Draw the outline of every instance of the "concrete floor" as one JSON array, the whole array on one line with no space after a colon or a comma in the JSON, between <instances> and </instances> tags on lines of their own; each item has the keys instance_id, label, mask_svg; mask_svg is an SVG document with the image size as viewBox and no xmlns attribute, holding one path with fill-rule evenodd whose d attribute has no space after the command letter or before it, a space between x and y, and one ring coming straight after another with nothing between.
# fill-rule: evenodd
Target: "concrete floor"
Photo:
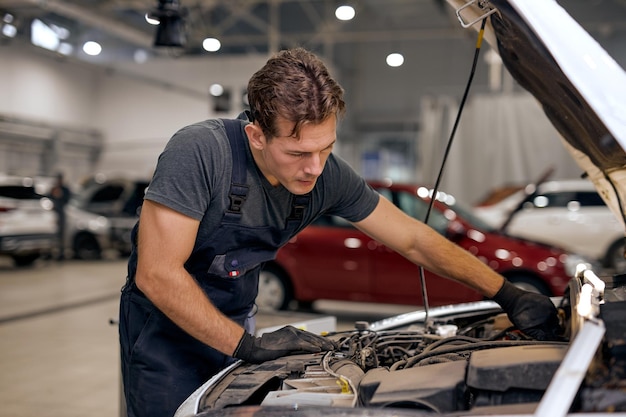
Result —
<instances>
[{"instance_id":1,"label":"concrete floor","mask_svg":"<svg viewBox=\"0 0 626 417\"><path fill-rule=\"evenodd\" d=\"M9 261L0 260L0 417L120 417L120 381L117 324L119 291L125 280L126 265L124 260L110 260L94 262L76 261L39 261L31 268L15 269ZM257 329L328 316L337 317L337 329L351 328L356 320L374 320L415 309L408 306L371 305L339 302L319 301L314 304L315 312L258 313L257 318Z\"/></svg>"}]
</instances>

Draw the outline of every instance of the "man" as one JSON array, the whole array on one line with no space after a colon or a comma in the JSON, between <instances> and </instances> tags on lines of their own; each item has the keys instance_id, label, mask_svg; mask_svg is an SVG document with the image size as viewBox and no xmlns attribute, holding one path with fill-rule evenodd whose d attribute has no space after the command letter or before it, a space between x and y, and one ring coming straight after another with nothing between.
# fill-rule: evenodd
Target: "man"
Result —
<instances>
[{"instance_id":1,"label":"man","mask_svg":"<svg viewBox=\"0 0 626 417\"><path fill-rule=\"evenodd\" d=\"M59 172L56 177L54 185L50 192L50 198L53 203L53 208L56 214L57 234L57 250L56 259L62 262L65 258L65 234L66 220L65 207L69 201L71 196L71 192L64 182L64 174Z\"/></svg>"},{"instance_id":2,"label":"man","mask_svg":"<svg viewBox=\"0 0 626 417\"><path fill-rule=\"evenodd\" d=\"M376 193L343 160L332 154L338 119L344 112L343 90L328 73L322 61L301 47L276 54L248 82L249 120L209 120L182 128L173 136L160 156L146 196L134 238L136 245L129 261L128 279L121 297L120 333L124 388L129 416L172 416L181 402L212 375L236 358L256 363L299 351L316 352L333 349L333 344L322 337L287 327L259 338L252 336L251 318L262 263L274 257L277 249L322 213L343 216L361 230L413 261L436 273L467 284L500 303L514 323L529 334L541 338L553 338L558 326L555 308L547 297L518 290L487 266L422 223L411 218Z\"/></svg>"}]
</instances>

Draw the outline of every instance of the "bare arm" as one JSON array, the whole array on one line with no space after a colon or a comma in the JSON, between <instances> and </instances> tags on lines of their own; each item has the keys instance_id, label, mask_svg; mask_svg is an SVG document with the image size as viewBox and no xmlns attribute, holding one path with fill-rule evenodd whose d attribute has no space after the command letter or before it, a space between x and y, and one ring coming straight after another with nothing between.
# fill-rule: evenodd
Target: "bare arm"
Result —
<instances>
[{"instance_id":1,"label":"bare arm","mask_svg":"<svg viewBox=\"0 0 626 417\"><path fill-rule=\"evenodd\" d=\"M139 256L136 277L136 285L155 305L174 322L198 340L228 355L232 355L244 331L243 328L222 314L210 301L189 273L185 270L184 265L192 251L199 225L198 221L177 212L157 203L146 200L143 205L139 226L138 243Z\"/></svg>"},{"instance_id":2,"label":"bare arm","mask_svg":"<svg viewBox=\"0 0 626 417\"><path fill-rule=\"evenodd\" d=\"M446 239L430 227L408 216L385 198L381 196L378 204L374 211L362 221L355 223L356 227L373 238L399 253L416 264L422 266L432 272L452 279L465 284L477 290L487 297L493 297L503 285L505 279L470 253Z\"/></svg>"}]
</instances>

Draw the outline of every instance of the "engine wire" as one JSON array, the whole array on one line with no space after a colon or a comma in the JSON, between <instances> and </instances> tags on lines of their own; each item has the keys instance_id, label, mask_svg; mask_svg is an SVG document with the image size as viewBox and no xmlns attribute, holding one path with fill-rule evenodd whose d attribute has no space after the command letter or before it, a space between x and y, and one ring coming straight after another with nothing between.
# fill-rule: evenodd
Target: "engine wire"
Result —
<instances>
[{"instance_id":1,"label":"engine wire","mask_svg":"<svg viewBox=\"0 0 626 417\"><path fill-rule=\"evenodd\" d=\"M431 197L425 217L424 223L427 224L437 195L443 172L451 147L457 129L459 124L461 115L471 87L475 72L484 34L484 30L487 19L483 18L477 39L473 61L468 81L460 103L454 125L447 143L443 158ZM424 304L425 318L424 323L428 327L429 313L429 304L423 265L419 267L422 296Z\"/></svg>"}]
</instances>

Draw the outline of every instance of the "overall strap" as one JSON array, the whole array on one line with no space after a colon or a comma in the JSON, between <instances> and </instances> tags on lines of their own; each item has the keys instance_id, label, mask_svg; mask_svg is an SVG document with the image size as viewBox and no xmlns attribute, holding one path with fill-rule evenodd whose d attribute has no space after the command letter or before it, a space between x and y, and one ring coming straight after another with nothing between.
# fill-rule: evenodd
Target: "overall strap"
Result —
<instances>
[{"instance_id":1,"label":"overall strap","mask_svg":"<svg viewBox=\"0 0 626 417\"><path fill-rule=\"evenodd\" d=\"M240 221L242 214L242 207L246 200L249 187L246 184L246 155L243 135L241 133L241 125L240 120L222 119L225 126L227 135L231 148L233 165L230 189L229 195L230 203L224 214L224 220L236 223Z\"/></svg>"},{"instance_id":2,"label":"overall strap","mask_svg":"<svg viewBox=\"0 0 626 417\"><path fill-rule=\"evenodd\" d=\"M292 201L290 214L287 219L287 227L295 227L299 226L302 221L305 211L310 202L311 197L310 193L303 195L292 195Z\"/></svg>"}]
</instances>

